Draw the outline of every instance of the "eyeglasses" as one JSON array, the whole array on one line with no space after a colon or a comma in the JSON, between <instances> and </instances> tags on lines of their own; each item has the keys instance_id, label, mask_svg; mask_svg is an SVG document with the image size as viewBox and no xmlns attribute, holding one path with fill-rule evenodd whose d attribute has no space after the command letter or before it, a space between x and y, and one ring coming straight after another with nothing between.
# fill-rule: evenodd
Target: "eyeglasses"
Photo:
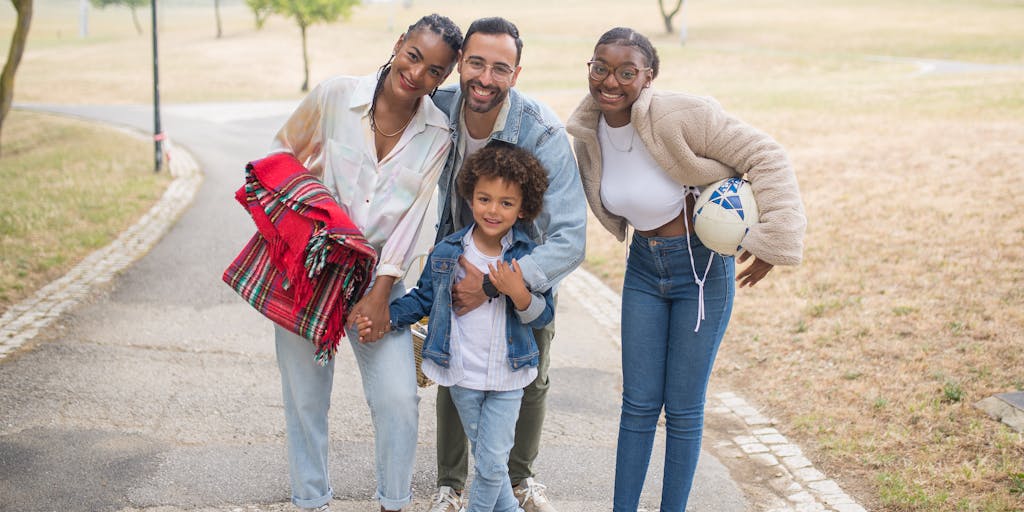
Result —
<instances>
[{"instance_id":1,"label":"eyeglasses","mask_svg":"<svg viewBox=\"0 0 1024 512\"><path fill-rule=\"evenodd\" d=\"M650 67L639 68L630 64L619 66L615 68L611 68L599 61L587 61L590 79L600 82L604 80L611 74L615 77L616 81L623 86L628 85L634 82L642 71L654 69Z\"/></svg>"},{"instance_id":2,"label":"eyeglasses","mask_svg":"<svg viewBox=\"0 0 1024 512\"><path fill-rule=\"evenodd\" d=\"M464 62L475 74L483 74L486 69L490 68L493 81L506 83L509 82L514 74L515 70L506 64L502 63L491 64L487 64L485 60L477 57L467 57Z\"/></svg>"}]
</instances>

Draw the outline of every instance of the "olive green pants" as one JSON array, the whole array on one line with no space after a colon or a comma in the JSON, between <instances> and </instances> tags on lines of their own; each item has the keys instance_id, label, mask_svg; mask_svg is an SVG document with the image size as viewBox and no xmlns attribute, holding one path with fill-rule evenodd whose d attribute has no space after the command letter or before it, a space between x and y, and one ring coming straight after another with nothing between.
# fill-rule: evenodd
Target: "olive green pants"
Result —
<instances>
[{"instance_id":1,"label":"olive green pants","mask_svg":"<svg viewBox=\"0 0 1024 512\"><path fill-rule=\"evenodd\" d=\"M513 486L518 485L523 479L534 476L532 466L539 452L541 432L546 411L546 396L549 386L548 371L550 363L550 346L554 333L554 321L541 329L533 331L539 351L538 377L525 388L515 432L515 438L508 465L510 479ZM436 401L438 486L448 486L458 491L464 490L468 472L468 443L457 410L452 401L447 387L439 386Z\"/></svg>"}]
</instances>

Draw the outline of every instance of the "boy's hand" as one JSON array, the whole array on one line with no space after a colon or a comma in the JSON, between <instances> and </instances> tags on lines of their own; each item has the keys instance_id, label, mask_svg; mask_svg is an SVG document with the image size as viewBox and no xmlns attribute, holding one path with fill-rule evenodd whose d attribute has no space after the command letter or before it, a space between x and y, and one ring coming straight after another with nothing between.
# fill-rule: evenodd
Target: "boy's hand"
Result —
<instances>
[{"instance_id":1,"label":"boy's hand","mask_svg":"<svg viewBox=\"0 0 1024 512\"><path fill-rule=\"evenodd\" d=\"M532 300L532 296L527 288L524 280L517 260L513 259L511 265L503 261L499 261L495 264L489 264L489 270L490 280L499 291L512 299L515 305L518 310L525 310L529 305Z\"/></svg>"},{"instance_id":2,"label":"boy's hand","mask_svg":"<svg viewBox=\"0 0 1024 512\"><path fill-rule=\"evenodd\" d=\"M365 317L370 321L371 331L364 335L360 332L359 341L365 343L378 341L389 331L389 294L396 279L394 276L384 276L378 275L372 288L366 292L362 298L357 301L350 314L350 320Z\"/></svg>"},{"instance_id":3,"label":"boy's hand","mask_svg":"<svg viewBox=\"0 0 1024 512\"><path fill-rule=\"evenodd\" d=\"M353 314L350 320L350 330L358 331L359 341L364 342L370 335L372 331L372 322L369 317L359 314Z\"/></svg>"}]
</instances>

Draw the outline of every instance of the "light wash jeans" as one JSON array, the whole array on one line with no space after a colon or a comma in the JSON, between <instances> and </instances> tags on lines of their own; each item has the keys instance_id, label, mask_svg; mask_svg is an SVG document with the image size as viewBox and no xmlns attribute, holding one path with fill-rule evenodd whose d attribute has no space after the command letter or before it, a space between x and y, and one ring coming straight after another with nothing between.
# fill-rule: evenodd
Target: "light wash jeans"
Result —
<instances>
[{"instance_id":1,"label":"light wash jeans","mask_svg":"<svg viewBox=\"0 0 1024 512\"><path fill-rule=\"evenodd\" d=\"M390 333L376 343L358 343L358 335L348 338L362 376L363 391L370 409L375 432L376 497L386 510L399 510L412 501L412 479L417 438L419 400L415 378L415 363L410 332L407 328ZM328 455L329 437L328 420L334 371L334 360L321 367L313 358L314 348L310 341L275 325L275 337L278 363L281 374L287 434L288 453L293 503L300 508L314 508L329 502L333 495L328 472ZM391 299L404 294L404 285L399 281L392 290ZM347 357L340 349L335 357Z\"/></svg>"},{"instance_id":2,"label":"light wash jeans","mask_svg":"<svg viewBox=\"0 0 1024 512\"><path fill-rule=\"evenodd\" d=\"M686 237L649 238L633 235L622 294L622 349L623 399L617 450L613 510L617 512L636 512L647 471L658 421L663 407L666 419L666 449L660 511L665 512L684 512L700 452L706 389L717 351L730 317L735 290L735 260L715 254L705 281L703 300L706 313L698 332L694 332L698 317L699 289L692 269ZM712 253L693 235L689 241L698 275L702 278Z\"/></svg>"},{"instance_id":3,"label":"light wash jeans","mask_svg":"<svg viewBox=\"0 0 1024 512\"><path fill-rule=\"evenodd\" d=\"M448 389L458 412L465 432L470 442L475 464L475 474L469 494L471 500L465 512L515 512L519 510L518 501L514 496L508 473L509 454L514 443L515 428L523 395L523 389L508 391L482 391L453 386Z\"/></svg>"}]
</instances>

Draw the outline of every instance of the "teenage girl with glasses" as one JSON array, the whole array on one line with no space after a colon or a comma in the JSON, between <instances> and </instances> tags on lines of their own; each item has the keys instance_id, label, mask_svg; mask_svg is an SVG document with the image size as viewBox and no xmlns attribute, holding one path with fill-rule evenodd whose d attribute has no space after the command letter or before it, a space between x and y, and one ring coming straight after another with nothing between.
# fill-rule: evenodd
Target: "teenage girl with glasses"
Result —
<instances>
[{"instance_id":1,"label":"teenage girl with glasses","mask_svg":"<svg viewBox=\"0 0 1024 512\"><path fill-rule=\"evenodd\" d=\"M795 175L782 147L768 136L727 113L714 99L650 88L659 71L659 56L647 37L621 26L602 34L587 65L590 93L571 115L566 128L573 137L584 189L596 218L620 240L624 240L628 226L634 228L622 293L622 350L623 396L617 449L613 511L636 512L651 455L658 419L665 410L667 438L660 511L684 512L700 451L707 382L731 313L736 281L742 286L754 286L776 265L796 265L802 258L802 240L806 222ZM693 234L692 209L700 188L727 177L744 176L751 181L760 212L760 223L750 229L742 244L745 251L737 259L742 263L754 255L750 265L736 275L734 259L713 253Z\"/></svg>"}]
</instances>

